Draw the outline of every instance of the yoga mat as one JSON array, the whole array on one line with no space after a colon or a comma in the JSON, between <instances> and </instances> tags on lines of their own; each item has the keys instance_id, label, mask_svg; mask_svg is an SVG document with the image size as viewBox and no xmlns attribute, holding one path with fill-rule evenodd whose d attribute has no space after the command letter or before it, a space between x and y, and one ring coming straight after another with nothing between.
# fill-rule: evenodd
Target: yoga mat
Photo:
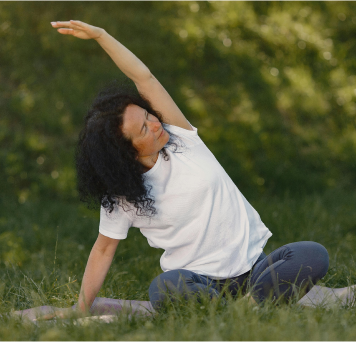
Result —
<instances>
[{"instance_id":1,"label":"yoga mat","mask_svg":"<svg viewBox=\"0 0 356 342\"><path fill-rule=\"evenodd\" d=\"M151 316L155 314L155 311L149 301L126 300L98 297L96 297L92 305L90 311L91 317L80 318L76 320L78 323L83 324L91 320L102 321L108 323L113 321L118 314L123 313L127 313L130 319L134 315L140 315ZM41 306L33 308L14 312L11 314L21 317L22 319L36 323L38 318L44 315L53 313L61 308L50 306ZM70 307L75 310L76 305Z\"/></svg>"},{"instance_id":2,"label":"yoga mat","mask_svg":"<svg viewBox=\"0 0 356 342\"><path fill-rule=\"evenodd\" d=\"M98 297L96 297L92 305L90 311L91 316L77 319L75 323L84 325L95 321L108 323L113 322L118 315L122 313L127 313L130 320L133 315L138 315L153 316L156 312L149 301L126 300ZM303 297L298 302L297 304L308 307L315 307L320 306L328 309L336 305L346 306L354 306L356 301L356 285L342 288L330 288L319 286L315 286ZM49 314L61 309L53 306L42 306L34 308L18 311L12 313L30 322L37 323L37 318L46 314ZM74 312L75 305L71 307Z\"/></svg>"}]
</instances>

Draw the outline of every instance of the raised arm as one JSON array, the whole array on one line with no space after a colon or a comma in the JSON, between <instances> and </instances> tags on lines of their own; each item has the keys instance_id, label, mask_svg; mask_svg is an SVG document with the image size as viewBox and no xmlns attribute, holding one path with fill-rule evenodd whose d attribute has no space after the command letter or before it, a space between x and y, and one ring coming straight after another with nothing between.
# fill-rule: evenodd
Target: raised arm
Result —
<instances>
[{"instance_id":1,"label":"raised arm","mask_svg":"<svg viewBox=\"0 0 356 342\"><path fill-rule=\"evenodd\" d=\"M61 21L51 23L53 27L57 28L59 33L71 35L83 39L95 39L108 54L123 73L133 81L141 94L150 101L154 109L160 112L163 116L164 122L190 130L193 130L185 117L168 93L156 78L152 74L146 65L135 56L131 51L110 35L103 29L75 20L61 22Z\"/></svg>"}]
</instances>

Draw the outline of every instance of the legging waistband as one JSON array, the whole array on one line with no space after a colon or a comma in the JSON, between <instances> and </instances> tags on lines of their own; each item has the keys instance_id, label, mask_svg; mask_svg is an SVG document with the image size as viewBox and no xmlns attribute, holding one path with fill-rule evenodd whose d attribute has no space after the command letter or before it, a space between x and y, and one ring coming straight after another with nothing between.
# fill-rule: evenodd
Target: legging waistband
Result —
<instances>
[{"instance_id":1,"label":"legging waistband","mask_svg":"<svg viewBox=\"0 0 356 342\"><path fill-rule=\"evenodd\" d=\"M256 265L262 260L266 257L266 254L262 251L256 262L255 262L250 270L238 276L230 278L222 279L215 280L220 291L227 281L228 283L229 281L229 291L235 293L237 288L240 288L242 285L242 292L244 293L246 289L247 285L247 279L250 275ZM236 284L238 285L236 289Z\"/></svg>"}]
</instances>

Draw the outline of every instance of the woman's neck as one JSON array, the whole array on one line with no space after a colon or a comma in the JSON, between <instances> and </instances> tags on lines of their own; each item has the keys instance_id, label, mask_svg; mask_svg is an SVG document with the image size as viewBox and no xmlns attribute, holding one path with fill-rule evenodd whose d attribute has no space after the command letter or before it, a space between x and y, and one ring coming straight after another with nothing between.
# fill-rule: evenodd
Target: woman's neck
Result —
<instances>
[{"instance_id":1,"label":"woman's neck","mask_svg":"<svg viewBox=\"0 0 356 342\"><path fill-rule=\"evenodd\" d=\"M138 160L144 167L144 172L146 172L150 170L155 164L157 161L159 154L159 152L156 153L156 154L148 156L139 157Z\"/></svg>"}]
</instances>

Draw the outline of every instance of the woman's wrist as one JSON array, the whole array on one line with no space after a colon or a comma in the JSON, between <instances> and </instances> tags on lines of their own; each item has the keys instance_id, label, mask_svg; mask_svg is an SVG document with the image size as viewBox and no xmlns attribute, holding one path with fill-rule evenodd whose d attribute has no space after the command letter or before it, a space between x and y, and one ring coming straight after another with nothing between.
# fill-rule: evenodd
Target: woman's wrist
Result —
<instances>
[{"instance_id":1,"label":"woman's wrist","mask_svg":"<svg viewBox=\"0 0 356 342\"><path fill-rule=\"evenodd\" d=\"M94 301L95 297L95 296L93 297L86 293L85 295L82 289L81 291L82 291L79 296L78 300L76 304L76 310L81 312L84 313L88 313Z\"/></svg>"},{"instance_id":2,"label":"woman's wrist","mask_svg":"<svg viewBox=\"0 0 356 342\"><path fill-rule=\"evenodd\" d=\"M83 302L78 301L73 309L78 315L83 316L88 316L90 312L90 308Z\"/></svg>"},{"instance_id":3,"label":"woman's wrist","mask_svg":"<svg viewBox=\"0 0 356 342\"><path fill-rule=\"evenodd\" d=\"M109 37L109 34L104 30L106 29L100 28L100 35L97 37L93 39L95 40L100 44L102 44L100 43Z\"/></svg>"}]
</instances>

